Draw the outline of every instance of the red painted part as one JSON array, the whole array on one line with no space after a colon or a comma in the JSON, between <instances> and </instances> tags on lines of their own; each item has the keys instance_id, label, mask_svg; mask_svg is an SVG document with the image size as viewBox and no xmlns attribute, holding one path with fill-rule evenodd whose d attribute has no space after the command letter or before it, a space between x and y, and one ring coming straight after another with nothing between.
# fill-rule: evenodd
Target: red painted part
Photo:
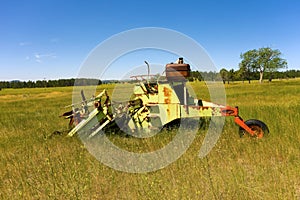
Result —
<instances>
[{"instance_id":1,"label":"red painted part","mask_svg":"<svg viewBox=\"0 0 300 200\"><path fill-rule=\"evenodd\" d=\"M255 130L254 132L247 124L246 125L243 119L239 116L238 111L238 107L233 107L235 108L228 106L224 107L226 108L221 108L221 112L223 116L234 116L235 118L235 123L241 127L246 131L252 136L256 135L255 134Z\"/></svg>"},{"instance_id":2,"label":"red painted part","mask_svg":"<svg viewBox=\"0 0 300 200\"><path fill-rule=\"evenodd\" d=\"M247 126L242 118L238 116L236 116L234 122L235 120L236 125L237 124L250 134L252 136L256 135L255 134L255 132L248 126Z\"/></svg>"},{"instance_id":3,"label":"red painted part","mask_svg":"<svg viewBox=\"0 0 300 200\"><path fill-rule=\"evenodd\" d=\"M228 106L224 107L226 108L221 108L221 114L224 116L238 116L238 109L236 106L235 108Z\"/></svg>"}]
</instances>

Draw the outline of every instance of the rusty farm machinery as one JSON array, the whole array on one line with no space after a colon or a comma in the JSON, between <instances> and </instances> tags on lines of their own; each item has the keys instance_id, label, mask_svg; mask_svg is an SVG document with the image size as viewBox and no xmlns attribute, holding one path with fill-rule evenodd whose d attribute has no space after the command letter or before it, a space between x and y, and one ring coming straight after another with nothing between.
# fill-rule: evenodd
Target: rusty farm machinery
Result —
<instances>
[{"instance_id":1,"label":"rusty farm machinery","mask_svg":"<svg viewBox=\"0 0 300 200\"><path fill-rule=\"evenodd\" d=\"M71 104L72 110L63 114L65 118L70 119L69 125L71 128L67 136L73 136L74 134L83 132L87 137L91 138L97 134L101 133L105 129L116 127L121 130L132 133L141 133L153 130L158 129L179 119L188 119L209 117L214 116L233 117L235 122L239 127L239 131L241 135L248 134L253 137L260 138L269 133L269 129L265 123L256 119L252 119L244 121L239 115L239 111L238 107L233 107L225 105L221 105L195 98L190 96L186 86L187 78L190 74L190 65L183 62L181 57L174 63L167 64L165 70L165 79L161 80L153 80L149 72L149 65L146 61L148 68L148 75L140 76L133 76L136 80L129 100L125 102L114 102L106 90L88 100L85 97L83 91L81 91L82 100L79 104Z\"/></svg>"}]
</instances>

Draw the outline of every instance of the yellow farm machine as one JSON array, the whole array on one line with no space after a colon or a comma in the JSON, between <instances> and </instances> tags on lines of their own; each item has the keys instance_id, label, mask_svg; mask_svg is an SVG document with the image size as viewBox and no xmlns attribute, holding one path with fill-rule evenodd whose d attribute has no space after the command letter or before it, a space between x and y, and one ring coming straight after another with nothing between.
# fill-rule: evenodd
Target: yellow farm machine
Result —
<instances>
[{"instance_id":1,"label":"yellow farm machine","mask_svg":"<svg viewBox=\"0 0 300 200\"><path fill-rule=\"evenodd\" d=\"M166 125L171 123L179 119L187 119L222 116L229 116L233 117L235 122L239 127L240 134L248 134L253 137L260 138L269 133L269 129L265 123L259 120L253 119L245 121L239 116L239 111L238 107L233 107L225 105L221 105L195 98L190 95L186 85L187 79L190 75L190 65L183 62L183 58L179 58L176 62L167 64L165 70L165 78L162 80L153 80L149 74L149 66L147 62L148 68L148 75L133 76L136 80L129 100L125 102L114 102L106 90L86 101L83 91L81 91L82 101L78 104L71 104L72 110L61 115L70 120L69 125L73 128L68 132L68 136L72 136L77 133L84 132L87 136L91 138L97 134L101 133L105 129L116 128L134 134L142 134L154 130L159 130Z\"/></svg>"}]
</instances>

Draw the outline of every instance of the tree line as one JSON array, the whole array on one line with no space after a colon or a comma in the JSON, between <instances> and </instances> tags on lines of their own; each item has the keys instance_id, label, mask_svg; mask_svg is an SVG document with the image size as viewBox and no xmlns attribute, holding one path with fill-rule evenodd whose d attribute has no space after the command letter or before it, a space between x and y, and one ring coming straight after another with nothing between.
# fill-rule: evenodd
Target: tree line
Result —
<instances>
[{"instance_id":1,"label":"tree line","mask_svg":"<svg viewBox=\"0 0 300 200\"><path fill-rule=\"evenodd\" d=\"M0 89L3 88L34 88L53 87L61 87L79 85L98 85L102 84L101 80L95 79L78 78L76 79L73 78L69 79L49 80L44 80L30 81L32 80L26 81L21 81L17 80L11 81L0 81Z\"/></svg>"},{"instance_id":2,"label":"tree line","mask_svg":"<svg viewBox=\"0 0 300 200\"><path fill-rule=\"evenodd\" d=\"M242 71L233 69L227 70L223 68L218 72L214 71L206 72L192 71L190 77L189 76L189 81L205 81L223 81L224 84L236 81L246 81L250 83L252 79L253 80L259 80L260 76L259 72L254 72L256 71L249 72L247 76L243 75ZM272 79L287 79L300 77L300 70L285 70L287 71L283 71L265 72L264 75L265 79L269 81L272 81Z\"/></svg>"},{"instance_id":3,"label":"tree line","mask_svg":"<svg viewBox=\"0 0 300 200\"><path fill-rule=\"evenodd\" d=\"M32 88L55 87L64 87L69 86L80 85L99 85L103 83L118 82L117 80L111 81L105 80L107 81L103 81L96 79L76 79L72 78L70 79L49 80L25 81L17 81L19 80L11 81L0 81L0 88ZM246 81L250 83L251 80L259 80L260 76L259 72L252 71L248 73L248 76L244 76L243 71L231 69L232 70L221 69L219 72L213 71L206 72L194 71L190 73L189 81L194 81L198 80L199 81L223 81L223 83L228 83L236 81ZM281 71L265 72L265 77L269 82L273 79L284 79L295 78L300 77L300 70L289 70L285 71Z\"/></svg>"}]
</instances>

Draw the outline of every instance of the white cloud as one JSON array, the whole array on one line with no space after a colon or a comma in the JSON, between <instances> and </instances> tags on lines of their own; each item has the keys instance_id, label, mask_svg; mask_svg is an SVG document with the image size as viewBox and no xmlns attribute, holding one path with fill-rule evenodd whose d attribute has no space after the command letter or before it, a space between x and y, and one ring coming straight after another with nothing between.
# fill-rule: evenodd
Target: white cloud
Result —
<instances>
[{"instance_id":1,"label":"white cloud","mask_svg":"<svg viewBox=\"0 0 300 200\"><path fill-rule=\"evenodd\" d=\"M27 46L32 44L29 42L21 42L20 41L19 46Z\"/></svg>"},{"instance_id":2,"label":"white cloud","mask_svg":"<svg viewBox=\"0 0 300 200\"><path fill-rule=\"evenodd\" d=\"M41 63L44 61L42 60L49 59L54 59L58 56L55 55L55 53L43 54L36 53L34 54L35 60L36 62Z\"/></svg>"}]
</instances>

